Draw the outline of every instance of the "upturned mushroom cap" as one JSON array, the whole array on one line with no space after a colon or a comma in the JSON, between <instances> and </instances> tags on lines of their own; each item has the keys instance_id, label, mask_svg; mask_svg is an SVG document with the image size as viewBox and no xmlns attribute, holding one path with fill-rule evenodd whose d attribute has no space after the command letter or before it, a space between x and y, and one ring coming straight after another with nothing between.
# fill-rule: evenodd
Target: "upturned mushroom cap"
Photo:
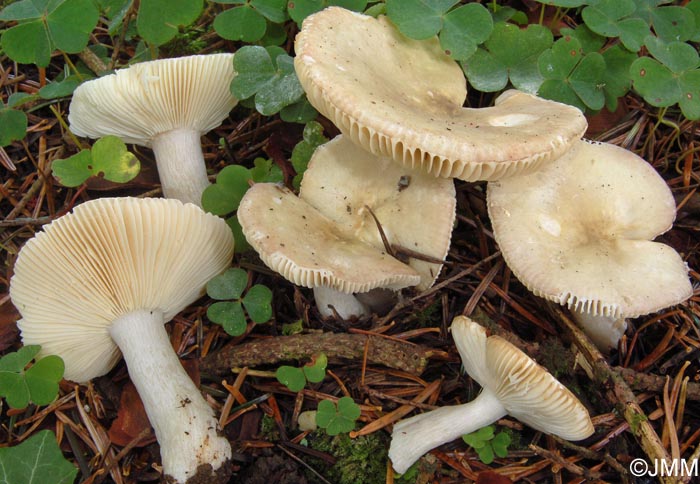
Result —
<instances>
[{"instance_id":1,"label":"upturned mushroom cap","mask_svg":"<svg viewBox=\"0 0 700 484\"><path fill-rule=\"evenodd\" d=\"M592 435L594 429L587 410L571 392L542 367L513 345L502 338L495 336L487 337L483 327L463 316L458 316L452 323L451 332L466 372L483 387L493 393L510 415L538 430L558 436L568 440L581 440Z\"/></svg>"},{"instance_id":2,"label":"upturned mushroom cap","mask_svg":"<svg viewBox=\"0 0 700 484\"><path fill-rule=\"evenodd\" d=\"M41 354L59 354L65 360L65 378L83 382L108 372L120 358L120 352L109 333L111 323L124 314L143 309L163 312L167 321L202 295L207 281L227 268L232 258L233 244L230 230L222 219L206 213L194 205L164 199L104 198L82 203L73 212L54 221L22 248L16 262L10 288L11 299L23 317L18 323L24 344L41 344Z\"/></svg>"},{"instance_id":3,"label":"upturned mushroom cap","mask_svg":"<svg viewBox=\"0 0 700 484\"><path fill-rule=\"evenodd\" d=\"M297 74L311 104L357 144L377 155L389 157L409 167L422 170L434 176L459 178L467 181L492 180L537 168L541 164L564 153L572 143L582 136L587 126L585 118L579 109L516 91L506 92L498 98L494 107L478 109L463 108L466 95L466 82L459 66L443 52L437 39L417 41L406 38L384 17L377 19L336 7L330 7L305 19L302 29L295 41L295 66Z\"/></svg>"},{"instance_id":4,"label":"upturned mushroom cap","mask_svg":"<svg viewBox=\"0 0 700 484\"><path fill-rule=\"evenodd\" d=\"M276 184L259 182L249 189L241 201L237 214L245 237L266 265L297 285L311 288L323 286L345 293L361 293L379 287L397 290L420 283L420 277L416 271L385 253L339 230L335 223L323 215L307 202L295 196L291 191Z\"/></svg>"},{"instance_id":5,"label":"upturned mushroom cap","mask_svg":"<svg viewBox=\"0 0 700 484\"><path fill-rule=\"evenodd\" d=\"M666 183L650 165L631 152L610 144L580 141L568 152L536 173L488 183L488 209L496 240L508 265L521 282L533 293L581 312L612 317L637 317L680 302L691 296L692 288L687 275L687 266L675 250L666 245L649 241L670 228L675 217L674 199Z\"/></svg>"},{"instance_id":6,"label":"upturned mushroom cap","mask_svg":"<svg viewBox=\"0 0 700 484\"><path fill-rule=\"evenodd\" d=\"M335 221L340 230L379 249L385 249L376 223L370 211L376 216L389 243L440 260L445 258L449 249L455 214L456 200L453 180L430 177L424 173L404 167L387 158L378 157L357 146L342 134L333 140L317 148L304 175L299 195L327 217ZM407 261L422 277L417 287L421 291L431 286L438 275L442 265L413 258Z\"/></svg>"},{"instance_id":7,"label":"upturned mushroom cap","mask_svg":"<svg viewBox=\"0 0 700 484\"><path fill-rule=\"evenodd\" d=\"M237 102L230 92L229 85L234 76L233 63L233 54L223 54L199 55L139 63L100 78L83 83L75 90L70 107L69 120L71 129L76 135L96 138L108 135L115 135L126 142L150 147L154 137L159 134L180 128L192 129L201 135L220 125Z\"/></svg>"}]
</instances>

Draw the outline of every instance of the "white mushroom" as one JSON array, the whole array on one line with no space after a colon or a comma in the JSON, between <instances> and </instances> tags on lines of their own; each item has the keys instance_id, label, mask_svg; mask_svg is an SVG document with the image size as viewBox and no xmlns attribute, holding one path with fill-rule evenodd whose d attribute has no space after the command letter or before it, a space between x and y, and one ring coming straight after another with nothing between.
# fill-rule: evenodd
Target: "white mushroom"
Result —
<instances>
[{"instance_id":1,"label":"white mushroom","mask_svg":"<svg viewBox=\"0 0 700 484\"><path fill-rule=\"evenodd\" d=\"M200 141L202 135L220 125L238 101L230 93L229 87L234 75L232 54L211 54L159 60L136 64L106 76L84 83L75 90L70 107L69 120L71 130L77 135L95 138L113 134L126 142L153 148L164 195L201 206L201 194L209 184Z\"/></svg>"},{"instance_id":2,"label":"white mushroom","mask_svg":"<svg viewBox=\"0 0 700 484\"><path fill-rule=\"evenodd\" d=\"M451 331L466 372L483 387L477 398L466 404L443 407L400 421L394 425L389 453L394 469L402 474L427 451L488 425L507 415L511 416L538 430L570 440L581 440L592 435L594 429L587 410L570 391L524 353L505 340L497 336L487 337L484 328L464 316L459 316L452 322Z\"/></svg>"},{"instance_id":3,"label":"white mushroom","mask_svg":"<svg viewBox=\"0 0 700 484\"><path fill-rule=\"evenodd\" d=\"M687 267L674 248L650 240L670 229L675 217L674 199L666 183L650 165L632 152L610 144L580 141L568 152L536 173L514 177L489 183L487 197L489 214L495 237L506 262L518 279L534 294L567 306L574 311L607 318L607 323L617 336L621 335L618 319L646 314L681 302L693 295ZM613 340L597 336L598 342L610 347Z\"/></svg>"},{"instance_id":4,"label":"white mushroom","mask_svg":"<svg viewBox=\"0 0 700 484\"><path fill-rule=\"evenodd\" d=\"M497 98L495 107L476 109L463 107L466 96L466 82L460 66L445 54L436 38L420 41L405 38L385 17L374 18L337 7L330 7L306 18L295 42L295 66L297 74L311 104L357 144L379 156L389 157L411 168L422 170L434 176L459 178L467 181L492 180L528 170L532 171L542 164L564 153L586 131L587 121L578 108L542 99L519 91L508 91Z\"/></svg>"},{"instance_id":5,"label":"white mushroom","mask_svg":"<svg viewBox=\"0 0 700 484\"><path fill-rule=\"evenodd\" d=\"M396 290L418 284L421 277L415 270L390 256L383 250L378 249L340 230L337 225L305 201L295 196L291 191L278 185L269 183L258 183L249 189L241 201L237 214L244 235L266 265L297 285L310 288L329 288L327 292L317 291L319 309L331 304L343 318L367 311L351 294L367 292L375 288L386 288Z\"/></svg>"},{"instance_id":6,"label":"white mushroom","mask_svg":"<svg viewBox=\"0 0 700 484\"><path fill-rule=\"evenodd\" d=\"M65 362L65 378L82 383L108 372L123 355L130 376L140 395L160 446L164 473L169 482L227 482L230 474L231 447L220 431L213 411L182 367L163 325L204 293L206 282L229 267L233 251L233 242L229 228L222 219L206 213L196 206L166 199L102 198L79 205L73 212L54 221L21 248L10 285L10 295L22 318L18 323L24 344L42 345L41 355L58 354Z\"/></svg>"},{"instance_id":7,"label":"white mushroom","mask_svg":"<svg viewBox=\"0 0 700 484\"><path fill-rule=\"evenodd\" d=\"M422 290L429 288L437 278L449 249L456 208L454 182L449 179L432 177L420 171L401 166L390 159L376 156L354 144L346 137L341 135L316 149L304 174L299 196L337 224L339 230L381 250L385 250L385 241L381 238L380 226L388 244L397 251L422 277L416 288ZM315 293L317 302L327 296L318 292L328 290L316 288ZM318 308L324 313L322 302Z\"/></svg>"}]
</instances>

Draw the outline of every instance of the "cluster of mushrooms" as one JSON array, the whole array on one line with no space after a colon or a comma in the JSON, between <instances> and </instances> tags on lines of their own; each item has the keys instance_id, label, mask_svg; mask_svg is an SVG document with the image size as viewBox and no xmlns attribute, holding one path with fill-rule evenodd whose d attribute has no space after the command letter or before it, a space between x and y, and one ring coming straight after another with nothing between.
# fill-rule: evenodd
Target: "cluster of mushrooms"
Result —
<instances>
[{"instance_id":1,"label":"cluster of mushrooms","mask_svg":"<svg viewBox=\"0 0 700 484\"><path fill-rule=\"evenodd\" d=\"M650 240L672 227L676 206L666 183L642 158L612 145L581 140L588 124L578 109L513 90L501 94L492 108L465 109L466 82L459 66L442 51L437 40L416 41L405 38L388 22L332 6L306 19L295 43L295 69L311 103L343 133L315 151L297 195L279 184L257 183L246 192L237 214L247 240L267 265L297 285L312 288L320 314L349 318L387 309L401 288L427 289L435 282L449 249L456 204L453 179L487 181L488 210L499 247L512 272L534 294L570 307L601 346L612 347L625 329L624 318L646 314L688 299L692 291L684 261L672 248ZM11 283L11 297L23 317L19 323L24 344L42 344L42 354L58 354L66 361L66 378L82 383L108 372L122 355L157 435L166 479L174 483L227 482L230 475L231 444L221 435L213 410L184 371L170 343L163 324L202 295L207 281L230 266L234 244L226 222L201 210L201 194L209 183L200 143L201 135L219 125L238 101L229 93L233 53L144 62L82 85L75 92L68 117L73 133L94 138L109 135L153 149L166 199L105 198L87 202L53 222L21 249ZM466 318L457 317L450 328L468 374L484 387L473 403L418 414L395 425L389 454L396 471L403 472L426 451L510 414L537 429L575 441L594 432L587 410L566 388L519 350Z\"/></svg>"}]
</instances>

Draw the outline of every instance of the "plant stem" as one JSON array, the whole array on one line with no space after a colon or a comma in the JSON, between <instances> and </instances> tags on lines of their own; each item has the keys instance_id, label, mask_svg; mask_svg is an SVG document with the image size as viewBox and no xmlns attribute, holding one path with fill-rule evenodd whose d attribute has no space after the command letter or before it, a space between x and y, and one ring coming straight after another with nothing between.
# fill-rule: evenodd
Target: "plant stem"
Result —
<instances>
[{"instance_id":1,"label":"plant stem","mask_svg":"<svg viewBox=\"0 0 700 484\"><path fill-rule=\"evenodd\" d=\"M394 425L389 453L394 470L399 473L403 473L425 453L441 445L493 423L508 414L494 393L484 388L480 395L472 401L466 404L442 407L401 421Z\"/></svg>"},{"instance_id":2,"label":"plant stem","mask_svg":"<svg viewBox=\"0 0 700 484\"><path fill-rule=\"evenodd\" d=\"M172 347L164 326L164 315L158 311L138 310L124 315L114 321L109 330L111 336L121 350L132 380L141 398L161 449L161 456L164 474L175 480L167 482L184 483L200 473L216 474L221 468L225 472L231 456L231 448L229 442L219 434L218 424L213 411L185 371ZM212 477L208 482L219 482Z\"/></svg>"}]
</instances>

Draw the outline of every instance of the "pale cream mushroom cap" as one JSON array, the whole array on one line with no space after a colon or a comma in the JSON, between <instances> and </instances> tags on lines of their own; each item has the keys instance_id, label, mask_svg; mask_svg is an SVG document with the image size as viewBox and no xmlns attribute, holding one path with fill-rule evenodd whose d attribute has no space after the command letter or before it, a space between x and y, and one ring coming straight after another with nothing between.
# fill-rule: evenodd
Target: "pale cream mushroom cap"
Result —
<instances>
[{"instance_id":1,"label":"pale cream mushroom cap","mask_svg":"<svg viewBox=\"0 0 700 484\"><path fill-rule=\"evenodd\" d=\"M387 288L396 290L418 284L421 278L416 271L385 253L339 230L335 223L323 215L307 202L294 195L290 190L273 183L257 183L247 191L240 204L237 215L245 237L266 265L297 285L310 288L321 286L330 288L345 294L366 292L377 287Z\"/></svg>"},{"instance_id":2,"label":"pale cream mushroom cap","mask_svg":"<svg viewBox=\"0 0 700 484\"><path fill-rule=\"evenodd\" d=\"M437 39L417 41L406 38L384 17L377 19L336 7L329 7L305 19L302 29L295 39L295 69L310 102L357 144L377 155L390 157L406 166L424 171L434 176L459 178L468 181L497 179L536 168L543 163L564 153L586 130L587 120L577 108L539 98L523 92L509 91L498 97L495 107L476 109L462 107L466 97L466 82L459 65L443 52Z\"/></svg>"},{"instance_id":3,"label":"pale cream mushroom cap","mask_svg":"<svg viewBox=\"0 0 700 484\"><path fill-rule=\"evenodd\" d=\"M379 221L389 243L441 260L445 258L449 250L456 207L455 187L452 180L432 177L421 172L404 167L385 157L377 157L354 144L346 137L341 135L316 149L305 172L300 191L300 197L308 202L338 225L340 230L357 238L379 249L385 248L375 221L368 208L372 211ZM421 275L421 280L416 289L423 290L431 286L439 274L442 265L411 258L406 262Z\"/></svg>"},{"instance_id":4,"label":"pale cream mushroom cap","mask_svg":"<svg viewBox=\"0 0 700 484\"><path fill-rule=\"evenodd\" d=\"M139 63L100 78L81 84L74 92L68 117L71 129L76 135L96 138L108 135L115 135L126 142L150 147L154 137L162 133L181 128L194 130L201 135L220 125L237 103L237 99L232 96L229 86L234 76L233 63L233 54L224 53L165 59Z\"/></svg>"},{"instance_id":5,"label":"pale cream mushroom cap","mask_svg":"<svg viewBox=\"0 0 700 484\"><path fill-rule=\"evenodd\" d=\"M506 262L518 279L535 294L582 312L611 317L634 317L676 304L691 296L692 288L687 275L687 266L675 250L666 245L649 241L670 228L675 217L675 203L667 184L649 164L632 152L610 144L581 141L567 153L535 173L489 183L487 197L494 234Z\"/></svg>"},{"instance_id":6,"label":"pale cream mushroom cap","mask_svg":"<svg viewBox=\"0 0 700 484\"><path fill-rule=\"evenodd\" d=\"M18 323L24 344L38 344L42 346L41 355L57 354L64 358L66 379L83 382L108 372L120 358L120 352L109 333L110 324L122 315L139 310L162 311L166 322L202 295L207 281L229 267L233 251L233 241L230 230L223 220L205 212L193 205L174 200L143 198L98 198L77 206L73 212L57 219L24 245L16 262L9 293L22 318Z\"/></svg>"},{"instance_id":7,"label":"pale cream mushroom cap","mask_svg":"<svg viewBox=\"0 0 700 484\"><path fill-rule=\"evenodd\" d=\"M545 369L516 347L502 338L495 336L487 337L484 328L464 316L458 316L452 323L451 332L466 372L483 387L494 393L509 415L538 430L570 440L582 440L593 434L594 430L588 411L574 395Z\"/></svg>"}]
</instances>

